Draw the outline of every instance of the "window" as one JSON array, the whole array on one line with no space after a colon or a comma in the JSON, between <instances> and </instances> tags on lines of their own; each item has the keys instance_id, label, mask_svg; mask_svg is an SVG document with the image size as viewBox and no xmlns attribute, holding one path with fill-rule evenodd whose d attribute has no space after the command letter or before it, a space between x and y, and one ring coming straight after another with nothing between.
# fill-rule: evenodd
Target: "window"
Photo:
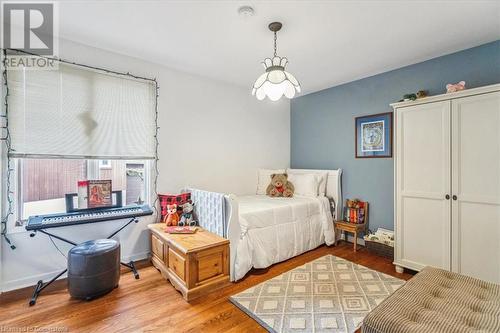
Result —
<instances>
[{"instance_id":1,"label":"window","mask_svg":"<svg viewBox=\"0 0 500 333\"><path fill-rule=\"evenodd\" d=\"M152 82L114 75L67 64L59 63L59 70L8 70L9 102L9 127L12 140L12 156L41 158L58 156L84 159L88 157L99 159L155 159L155 113L156 87Z\"/></svg>"},{"instance_id":2,"label":"window","mask_svg":"<svg viewBox=\"0 0 500 333\"><path fill-rule=\"evenodd\" d=\"M111 161L109 160L99 160L99 169L111 169Z\"/></svg>"},{"instance_id":3,"label":"window","mask_svg":"<svg viewBox=\"0 0 500 333\"><path fill-rule=\"evenodd\" d=\"M18 174L18 200L20 204L18 208L18 226L29 217L35 215L66 212L65 199L65 193L77 193L77 184L78 180L95 179L112 179L112 191L122 191L123 204L127 205L149 201L148 189L146 178L149 167L149 162L145 160L93 160L71 159L16 159Z\"/></svg>"},{"instance_id":4,"label":"window","mask_svg":"<svg viewBox=\"0 0 500 333\"><path fill-rule=\"evenodd\" d=\"M6 153L15 163L15 172L10 173L9 191L15 194L15 219L19 224L29 216L61 212L65 211L65 193L77 193L77 180L96 179L111 179L113 189L122 191L123 204L145 201L149 203L152 163L156 159L157 139L157 86L156 81L67 63L60 62L57 70L33 70L25 69L7 70L8 102L8 120L11 149Z\"/></svg>"}]
</instances>

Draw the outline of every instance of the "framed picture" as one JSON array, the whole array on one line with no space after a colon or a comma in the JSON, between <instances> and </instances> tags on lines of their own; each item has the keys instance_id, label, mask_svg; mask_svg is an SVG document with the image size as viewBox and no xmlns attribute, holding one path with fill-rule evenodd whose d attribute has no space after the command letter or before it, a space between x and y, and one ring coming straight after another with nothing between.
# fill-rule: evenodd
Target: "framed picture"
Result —
<instances>
[{"instance_id":1,"label":"framed picture","mask_svg":"<svg viewBox=\"0 0 500 333\"><path fill-rule=\"evenodd\" d=\"M388 158L392 157L392 112L378 114L358 117L355 118L355 158Z\"/></svg>"},{"instance_id":2,"label":"framed picture","mask_svg":"<svg viewBox=\"0 0 500 333\"><path fill-rule=\"evenodd\" d=\"M92 208L109 207L113 206L112 199L112 184L111 180L88 180L88 203L87 207Z\"/></svg>"}]
</instances>

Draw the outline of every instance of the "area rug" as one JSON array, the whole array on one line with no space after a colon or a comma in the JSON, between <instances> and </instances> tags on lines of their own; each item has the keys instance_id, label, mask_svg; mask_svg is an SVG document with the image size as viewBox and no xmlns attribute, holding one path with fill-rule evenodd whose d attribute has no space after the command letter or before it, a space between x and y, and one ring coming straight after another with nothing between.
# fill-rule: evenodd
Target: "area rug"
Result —
<instances>
[{"instance_id":1,"label":"area rug","mask_svg":"<svg viewBox=\"0 0 500 333\"><path fill-rule=\"evenodd\" d=\"M312 332L316 333L329 332L353 332L360 326L363 319L369 312L402 285L405 281L373 270L332 255L327 255L306 264L291 270L230 297L230 301L269 331L274 333L289 332Z\"/></svg>"}]
</instances>

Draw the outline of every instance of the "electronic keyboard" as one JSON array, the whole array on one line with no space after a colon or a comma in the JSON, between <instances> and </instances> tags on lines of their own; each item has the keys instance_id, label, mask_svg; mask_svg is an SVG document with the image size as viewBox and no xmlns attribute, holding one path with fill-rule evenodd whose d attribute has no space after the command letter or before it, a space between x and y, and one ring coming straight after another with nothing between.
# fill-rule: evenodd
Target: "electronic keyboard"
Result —
<instances>
[{"instance_id":1,"label":"electronic keyboard","mask_svg":"<svg viewBox=\"0 0 500 333\"><path fill-rule=\"evenodd\" d=\"M25 230L35 230L73 225L90 223L113 220L131 218L142 216L152 215L153 211L149 205L132 205L122 207L105 209L107 208L91 209L79 212L77 212L30 216Z\"/></svg>"}]
</instances>

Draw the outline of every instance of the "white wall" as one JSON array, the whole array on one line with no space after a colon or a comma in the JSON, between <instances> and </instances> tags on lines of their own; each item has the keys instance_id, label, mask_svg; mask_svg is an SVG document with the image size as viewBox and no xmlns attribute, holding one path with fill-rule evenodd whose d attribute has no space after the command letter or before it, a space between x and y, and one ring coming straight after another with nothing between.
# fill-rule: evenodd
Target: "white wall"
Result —
<instances>
[{"instance_id":1,"label":"white wall","mask_svg":"<svg viewBox=\"0 0 500 333\"><path fill-rule=\"evenodd\" d=\"M290 118L288 100L275 103L267 101L258 102L250 93L251 81L248 90L173 70L152 63L67 41L60 41L60 57L67 60L148 77L156 77L160 86L159 109L160 142L159 155L159 166L160 174L158 188L159 193L174 193L184 186L189 185L211 190L238 194L253 193L255 189L257 168L262 167L270 168L287 167L290 159ZM64 258L55 250L47 236L40 234L31 239L26 231L9 235L17 247L13 252L2 239L1 259L2 291L10 290L35 284L38 279L47 279L66 267ZM133 225L121 232L118 237L122 246L122 256L125 260L146 258L149 252L149 243L146 225L152 220L144 217L137 225ZM107 236L124 221L114 221L54 229L54 233L74 240L78 242ZM56 241L65 252L70 248Z\"/></svg>"}]
</instances>

